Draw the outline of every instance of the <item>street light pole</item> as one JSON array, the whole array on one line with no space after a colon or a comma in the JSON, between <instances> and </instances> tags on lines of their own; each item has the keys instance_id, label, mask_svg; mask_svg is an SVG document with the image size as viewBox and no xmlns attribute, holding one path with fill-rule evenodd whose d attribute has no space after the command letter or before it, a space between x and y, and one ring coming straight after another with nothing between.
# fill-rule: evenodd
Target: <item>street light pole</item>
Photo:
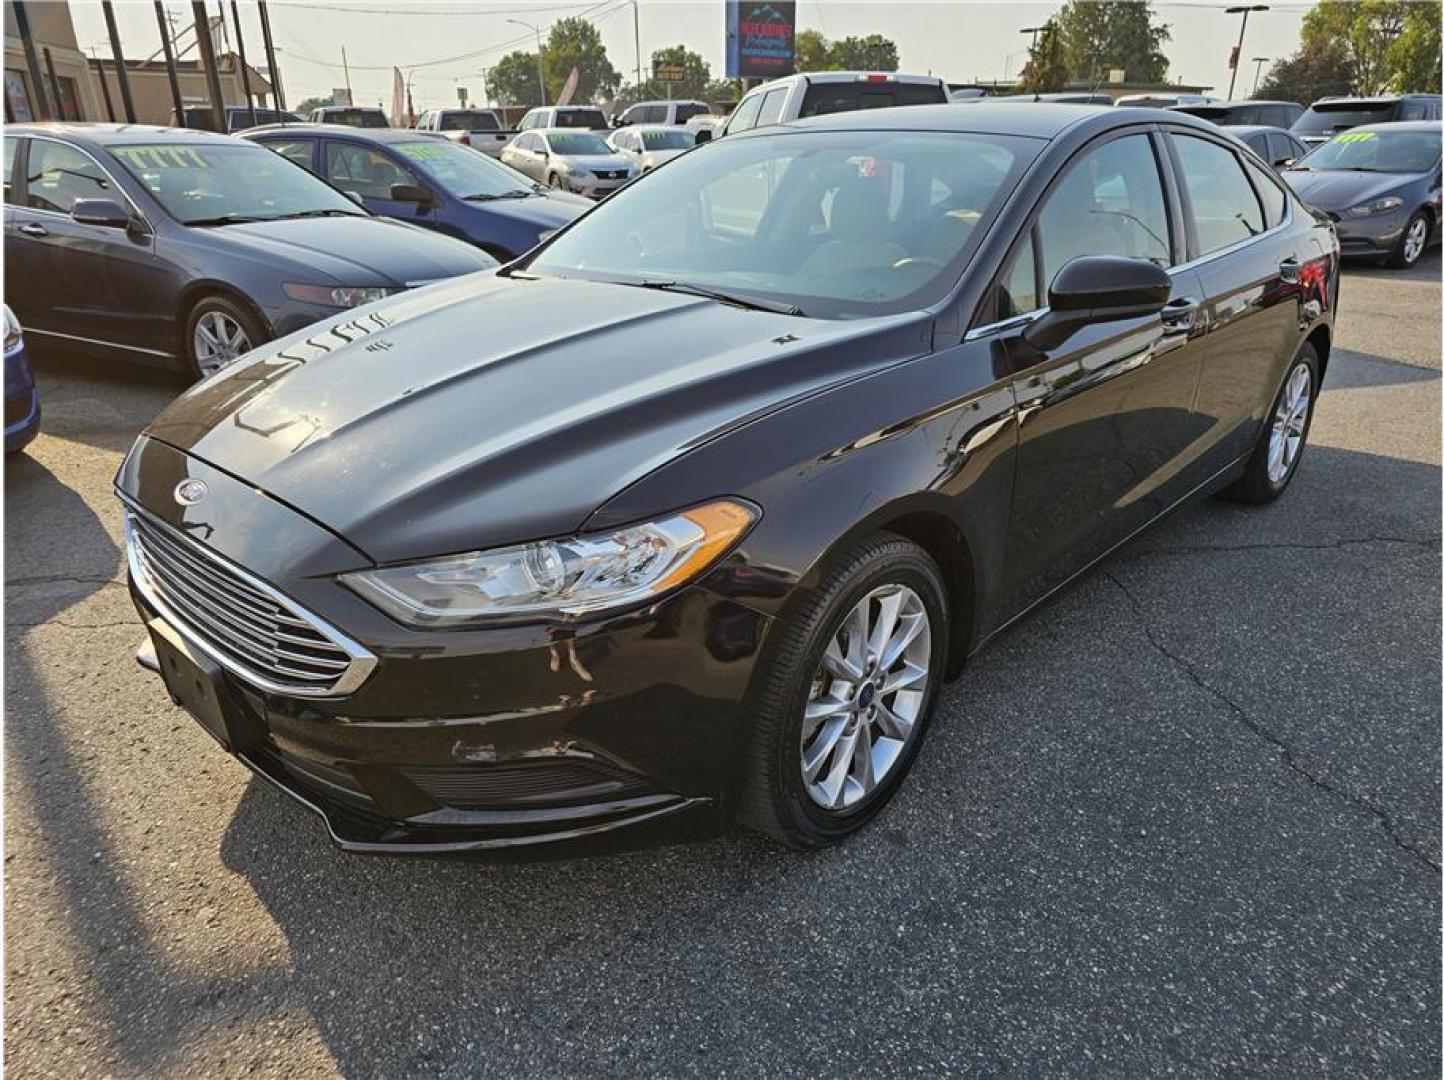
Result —
<instances>
[{"instance_id":1,"label":"street light pole","mask_svg":"<svg viewBox=\"0 0 1444 1080\"><path fill-rule=\"evenodd\" d=\"M525 27L533 30L536 36L537 46L537 67L542 107L547 105L547 95L545 82L542 41L540 29L536 26L521 20L508 18L507 22Z\"/></svg>"},{"instance_id":2,"label":"street light pole","mask_svg":"<svg viewBox=\"0 0 1444 1080\"><path fill-rule=\"evenodd\" d=\"M634 43L636 63L636 84L640 89L641 83L641 64L639 18L639 0L632 0L634 19Z\"/></svg>"},{"instance_id":3,"label":"street light pole","mask_svg":"<svg viewBox=\"0 0 1444 1080\"><path fill-rule=\"evenodd\" d=\"M1225 14L1241 14L1242 18L1238 42L1235 48L1234 60L1231 73L1228 100L1233 100L1233 93L1236 80L1239 61L1242 55L1242 50L1249 14L1255 11L1269 11L1268 5L1231 6L1225 9Z\"/></svg>"},{"instance_id":4,"label":"street light pole","mask_svg":"<svg viewBox=\"0 0 1444 1080\"><path fill-rule=\"evenodd\" d=\"M1256 63L1256 72L1251 93L1251 97L1256 96L1261 74L1261 67L1264 62L1268 62L1271 58L1265 57L1255 57L1251 59Z\"/></svg>"},{"instance_id":5,"label":"street light pole","mask_svg":"<svg viewBox=\"0 0 1444 1080\"><path fill-rule=\"evenodd\" d=\"M1036 53L1038 37L1039 33L1045 28L1044 24L1027 28L1022 28L1020 32L1026 34L1031 34L1031 44L1029 49L1030 57ZM1040 100L1039 95L1040 89L1035 80L1035 100Z\"/></svg>"}]
</instances>

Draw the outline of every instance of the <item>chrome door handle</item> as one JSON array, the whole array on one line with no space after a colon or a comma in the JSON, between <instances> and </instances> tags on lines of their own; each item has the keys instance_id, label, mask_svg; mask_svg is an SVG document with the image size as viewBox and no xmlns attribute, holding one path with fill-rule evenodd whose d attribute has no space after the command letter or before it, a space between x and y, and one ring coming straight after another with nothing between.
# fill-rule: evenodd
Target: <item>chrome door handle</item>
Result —
<instances>
[{"instance_id":1,"label":"chrome door handle","mask_svg":"<svg viewBox=\"0 0 1444 1080\"><path fill-rule=\"evenodd\" d=\"M1280 278L1284 283L1293 284L1298 282L1301 265L1298 259L1290 257L1281 261L1279 265Z\"/></svg>"},{"instance_id":2,"label":"chrome door handle","mask_svg":"<svg viewBox=\"0 0 1444 1080\"><path fill-rule=\"evenodd\" d=\"M1174 335L1188 333L1194 328L1199 302L1195 297L1184 297L1172 300L1165 304L1161 312L1164 335Z\"/></svg>"},{"instance_id":3,"label":"chrome door handle","mask_svg":"<svg viewBox=\"0 0 1444 1080\"><path fill-rule=\"evenodd\" d=\"M48 231L44 226L37 223L27 223L19 226L18 231L28 236L35 237L44 237L49 235Z\"/></svg>"}]
</instances>

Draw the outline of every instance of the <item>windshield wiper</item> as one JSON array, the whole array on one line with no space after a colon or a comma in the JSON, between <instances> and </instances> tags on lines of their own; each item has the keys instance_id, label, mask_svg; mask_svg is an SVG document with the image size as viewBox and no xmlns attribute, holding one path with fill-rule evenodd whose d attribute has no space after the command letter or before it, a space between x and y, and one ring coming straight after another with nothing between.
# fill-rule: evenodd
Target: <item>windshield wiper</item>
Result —
<instances>
[{"instance_id":1,"label":"windshield wiper","mask_svg":"<svg viewBox=\"0 0 1444 1080\"><path fill-rule=\"evenodd\" d=\"M194 219L184 222L187 226L202 227L243 223L251 223L269 220L272 218L232 213L206 218Z\"/></svg>"},{"instance_id":2,"label":"windshield wiper","mask_svg":"<svg viewBox=\"0 0 1444 1080\"><path fill-rule=\"evenodd\" d=\"M299 211L280 215L264 220L276 220L340 216L367 216L359 212L332 208Z\"/></svg>"},{"instance_id":3,"label":"windshield wiper","mask_svg":"<svg viewBox=\"0 0 1444 1080\"><path fill-rule=\"evenodd\" d=\"M804 316L802 309L789 303L770 301L733 294L681 281L643 279L636 282L619 282L644 288L689 294L748 309L793 316Z\"/></svg>"},{"instance_id":4,"label":"windshield wiper","mask_svg":"<svg viewBox=\"0 0 1444 1080\"><path fill-rule=\"evenodd\" d=\"M528 197L535 193L537 188L531 189L514 189L499 193L475 193L459 197L464 201L489 201L501 199L510 199Z\"/></svg>"}]
</instances>

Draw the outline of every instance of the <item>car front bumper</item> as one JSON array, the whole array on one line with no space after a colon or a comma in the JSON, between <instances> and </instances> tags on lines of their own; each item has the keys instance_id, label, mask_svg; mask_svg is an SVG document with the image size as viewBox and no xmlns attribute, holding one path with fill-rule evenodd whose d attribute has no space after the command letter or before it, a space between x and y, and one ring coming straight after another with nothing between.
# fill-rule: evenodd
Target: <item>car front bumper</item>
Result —
<instances>
[{"instance_id":1,"label":"car front bumper","mask_svg":"<svg viewBox=\"0 0 1444 1080\"><path fill-rule=\"evenodd\" d=\"M476 631L412 631L397 625L334 581L333 569L355 561L355 551L303 517L165 445L144 438L123 466L117 483L125 499L193 536L206 535L195 512L154 497L156 487L169 494L182 474L204 479L212 491L207 549L263 578L376 655L377 664L357 690L340 698L303 697L265 690L223 666L224 650L177 619L133 571L130 592L151 636L141 655L185 653L213 684L223 719L218 726L191 712L242 763L322 816L336 844L355 851L436 852L530 845L605 832L684 812L720 808L727 798L754 664L770 625L768 617L698 586L686 588L644 609L573 628L501 627ZM230 530L216 525L247 506L250 512ZM172 698L192 706L167 677Z\"/></svg>"},{"instance_id":2,"label":"car front bumper","mask_svg":"<svg viewBox=\"0 0 1444 1080\"><path fill-rule=\"evenodd\" d=\"M1361 218L1355 218L1336 211L1328 211L1330 218L1334 221L1342 256L1378 256L1389 253L1399 242L1407 223L1411 211L1399 210Z\"/></svg>"},{"instance_id":3,"label":"car front bumper","mask_svg":"<svg viewBox=\"0 0 1444 1080\"><path fill-rule=\"evenodd\" d=\"M563 182L569 192L594 199L602 199L620 189L630 181L631 177L615 180L604 180L593 177L569 176L563 177Z\"/></svg>"},{"instance_id":4,"label":"car front bumper","mask_svg":"<svg viewBox=\"0 0 1444 1080\"><path fill-rule=\"evenodd\" d=\"M7 454L21 450L33 440L39 429L41 410L39 399L23 344L5 356L4 433L4 449Z\"/></svg>"}]
</instances>

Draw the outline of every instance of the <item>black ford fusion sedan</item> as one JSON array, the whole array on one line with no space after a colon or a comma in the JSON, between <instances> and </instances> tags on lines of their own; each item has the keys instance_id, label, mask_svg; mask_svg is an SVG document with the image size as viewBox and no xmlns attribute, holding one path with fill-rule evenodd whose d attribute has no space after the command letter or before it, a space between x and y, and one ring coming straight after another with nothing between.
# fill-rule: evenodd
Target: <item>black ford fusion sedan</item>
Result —
<instances>
[{"instance_id":1,"label":"black ford fusion sedan","mask_svg":"<svg viewBox=\"0 0 1444 1080\"><path fill-rule=\"evenodd\" d=\"M1224 490L1252 504L1276 499L1296 472L1329 356L1339 271L1335 233L1240 144L1201 120L1149 110L965 104L815 118L719 141L642 178L508 268L391 297L285 338L185 393L139 439L119 471L133 596L150 629L141 657L158 669L170 694L241 761L322 815L337 843L354 850L433 851L543 842L703 809L720 810L794 846L827 845L864 825L906 779L943 684L988 640L1125 539L1191 497Z\"/></svg>"},{"instance_id":2,"label":"black ford fusion sedan","mask_svg":"<svg viewBox=\"0 0 1444 1080\"><path fill-rule=\"evenodd\" d=\"M8 125L4 137L4 241L7 299L34 342L52 343L110 358L183 369L204 376L262 343L344 310L423 283L494 267L497 260L463 242L373 215L307 171L254 144L204 131L133 125Z\"/></svg>"}]
</instances>

